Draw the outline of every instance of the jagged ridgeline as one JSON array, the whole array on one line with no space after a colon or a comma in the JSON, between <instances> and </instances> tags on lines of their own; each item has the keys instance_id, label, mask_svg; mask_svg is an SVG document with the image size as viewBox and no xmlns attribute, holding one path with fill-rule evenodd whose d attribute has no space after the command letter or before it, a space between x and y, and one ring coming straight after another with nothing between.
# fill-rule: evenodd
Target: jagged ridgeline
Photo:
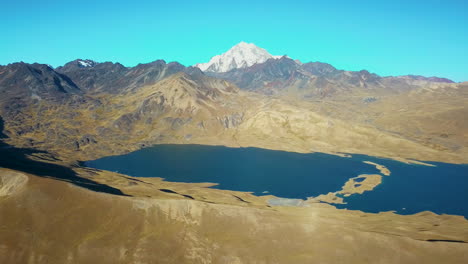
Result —
<instances>
[{"instance_id":1,"label":"jagged ridgeline","mask_svg":"<svg viewBox=\"0 0 468 264\"><path fill-rule=\"evenodd\" d=\"M90 60L75 60L55 69L43 64L15 63L0 67L0 114L5 122L5 134L7 143L20 147L31 147L53 152L64 159L87 160L126 152L157 143L184 143L235 146L248 146L300 152L316 151L329 153L346 152L393 158L444 161L449 162L467 162L467 140L465 135L468 128L466 120L468 84L456 83L444 78L413 76L382 77L364 70L355 72L335 69L332 65L318 62L302 63L285 56L274 56L252 44L240 43L224 54L215 56L209 63L186 67L176 62L167 63L161 60L130 67L110 62L101 63Z\"/></svg>"}]
</instances>

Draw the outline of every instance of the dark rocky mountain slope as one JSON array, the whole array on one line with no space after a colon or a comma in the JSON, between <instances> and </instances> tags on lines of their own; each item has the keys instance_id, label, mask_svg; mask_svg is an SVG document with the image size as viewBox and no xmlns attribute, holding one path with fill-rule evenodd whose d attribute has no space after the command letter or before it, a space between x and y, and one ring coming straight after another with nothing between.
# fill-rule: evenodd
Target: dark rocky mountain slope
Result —
<instances>
[{"instance_id":1,"label":"dark rocky mountain slope","mask_svg":"<svg viewBox=\"0 0 468 264\"><path fill-rule=\"evenodd\" d=\"M389 94L395 94L415 89L433 83L453 83L452 81L444 78L415 76L382 77L378 75L365 70L359 71L350 71L338 70L328 63L314 62L301 64L285 56L279 59L270 59L263 63L256 64L246 68L234 69L230 71L218 73L212 72L206 72L211 76L228 80L233 82L242 89L254 91L269 95L287 95L297 97L304 99L318 99L346 94L349 95L366 93L370 95Z\"/></svg>"},{"instance_id":2,"label":"dark rocky mountain slope","mask_svg":"<svg viewBox=\"0 0 468 264\"><path fill-rule=\"evenodd\" d=\"M1 66L0 67L0 91L1 95L0 100L5 102L14 98L21 98L25 100L57 99L62 98L68 94L78 94L82 93L79 87L67 76L56 71L49 66L44 64L29 64L22 62Z\"/></svg>"},{"instance_id":3,"label":"dark rocky mountain slope","mask_svg":"<svg viewBox=\"0 0 468 264\"><path fill-rule=\"evenodd\" d=\"M66 75L84 90L91 92L98 92L119 93L126 90L152 84L169 76L178 72L185 72L189 74L201 74L201 71L197 68L186 67L176 62L167 63L163 60L158 60L150 63L140 64L134 67L126 67L119 63L106 62L100 63L88 60L76 60L57 68L56 71Z\"/></svg>"}]
</instances>

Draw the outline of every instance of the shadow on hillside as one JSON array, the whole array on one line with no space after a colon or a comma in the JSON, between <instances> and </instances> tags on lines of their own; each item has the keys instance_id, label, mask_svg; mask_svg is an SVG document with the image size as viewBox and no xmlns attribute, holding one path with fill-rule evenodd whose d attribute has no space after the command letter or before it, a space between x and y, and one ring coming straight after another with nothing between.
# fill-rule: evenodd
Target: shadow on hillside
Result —
<instances>
[{"instance_id":1,"label":"shadow on hillside","mask_svg":"<svg viewBox=\"0 0 468 264\"><path fill-rule=\"evenodd\" d=\"M50 178L71 183L78 186L94 191L116 195L127 196L118 189L111 187L107 185L98 183L88 179L77 176L76 172L67 167L55 164L29 159L28 155L43 153L47 153L47 152L26 148L16 148L3 142L3 139L8 137L3 133L4 127L4 121L0 115L0 167L2 167L25 172L26 173L33 174L42 177Z\"/></svg>"}]
</instances>

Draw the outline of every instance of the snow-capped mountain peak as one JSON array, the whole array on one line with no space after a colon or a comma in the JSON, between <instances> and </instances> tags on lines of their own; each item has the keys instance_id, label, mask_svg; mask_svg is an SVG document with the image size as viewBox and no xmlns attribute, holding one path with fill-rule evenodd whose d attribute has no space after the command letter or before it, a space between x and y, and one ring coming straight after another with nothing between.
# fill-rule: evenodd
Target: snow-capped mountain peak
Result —
<instances>
[{"instance_id":1,"label":"snow-capped mountain peak","mask_svg":"<svg viewBox=\"0 0 468 264\"><path fill-rule=\"evenodd\" d=\"M232 70L232 69L249 67L253 65L258 63L262 63L272 58L280 58L283 56L274 56L269 53L264 49L259 47L252 43L240 42L225 53L212 57L208 63L202 63L194 65L199 68L203 71L214 72L226 72Z\"/></svg>"},{"instance_id":2,"label":"snow-capped mountain peak","mask_svg":"<svg viewBox=\"0 0 468 264\"><path fill-rule=\"evenodd\" d=\"M83 60L79 59L78 61L77 59L77 62L80 68L81 67L93 67L96 63L95 61L87 59L88 60Z\"/></svg>"}]
</instances>

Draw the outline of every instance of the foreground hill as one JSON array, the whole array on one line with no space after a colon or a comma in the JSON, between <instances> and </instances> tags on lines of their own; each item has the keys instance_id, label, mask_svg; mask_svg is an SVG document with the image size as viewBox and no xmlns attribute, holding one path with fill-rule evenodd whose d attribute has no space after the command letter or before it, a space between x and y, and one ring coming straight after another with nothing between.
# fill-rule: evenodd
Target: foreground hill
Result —
<instances>
[{"instance_id":1,"label":"foreground hill","mask_svg":"<svg viewBox=\"0 0 468 264\"><path fill-rule=\"evenodd\" d=\"M263 198L243 193L208 189L196 184L170 183L148 178L136 179L114 173L74 169L82 178L88 175L95 181L99 181L120 189L128 196L97 192L77 187L66 182L52 179L45 174L41 177L12 170L0 169L0 226L0 263L150 263L156 261L160 263L309 263L313 262L348 263L376 262L383 263L463 263L466 259L468 235L467 221L461 217L443 215L439 216L428 212L403 217L392 213L368 214L356 211L339 210L322 204L316 204L311 207L267 207Z\"/></svg>"}]
</instances>

